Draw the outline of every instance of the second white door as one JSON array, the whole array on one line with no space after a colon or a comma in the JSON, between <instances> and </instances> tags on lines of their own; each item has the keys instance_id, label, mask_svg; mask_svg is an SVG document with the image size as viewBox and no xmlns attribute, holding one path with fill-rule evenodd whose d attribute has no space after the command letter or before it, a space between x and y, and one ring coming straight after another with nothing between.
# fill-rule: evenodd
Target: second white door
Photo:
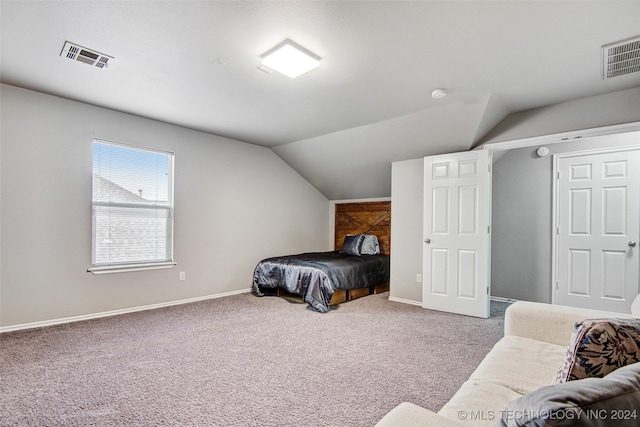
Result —
<instances>
[{"instance_id":1,"label":"second white door","mask_svg":"<svg viewBox=\"0 0 640 427\"><path fill-rule=\"evenodd\" d=\"M557 272L556 303L573 306L619 312L629 312L631 303L639 291L638 275L639 277L640 231L640 148L612 150L602 153L557 156L558 181L557 186Z\"/></svg>"}]
</instances>

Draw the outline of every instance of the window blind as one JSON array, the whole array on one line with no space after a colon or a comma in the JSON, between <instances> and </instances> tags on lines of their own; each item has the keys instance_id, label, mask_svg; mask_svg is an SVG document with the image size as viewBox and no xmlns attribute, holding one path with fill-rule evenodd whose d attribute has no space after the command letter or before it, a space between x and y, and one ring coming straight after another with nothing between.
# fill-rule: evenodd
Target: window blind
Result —
<instances>
[{"instance_id":1,"label":"window blind","mask_svg":"<svg viewBox=\"0 0 640 427\"><path fill-rule=\"evenodd\" d=\"M92 267L113 267L120 270L124 267L168 263L172 262L173 233L173 153L165 152L99 140L93 140L92 216L93 234Z\"/></svg>"}]
</instances>

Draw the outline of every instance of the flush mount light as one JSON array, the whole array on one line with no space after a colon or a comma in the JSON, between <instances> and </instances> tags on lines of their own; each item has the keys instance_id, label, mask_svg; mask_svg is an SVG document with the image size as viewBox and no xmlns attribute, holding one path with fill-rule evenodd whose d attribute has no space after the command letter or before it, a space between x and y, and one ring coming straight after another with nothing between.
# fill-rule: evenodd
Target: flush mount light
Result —
<instances>
[{"instance_id":1,"label":"flush mount light","mask_svg":"<svg viewBox=\"0 0 640 427\"><path fill-rule=\"evenodd\" d=\"M437 99L444 98L447 94L447 93L446 89L440 89L442 88L433 90L431 95L433 99Z\"/></svg>"},{"instance_id":2,"label":"flush mount light","mask_svg":"<svg viewBox=\"0 0 640 427\"><path fill-rule=\"evenodd\" d=\"M261 56L262 60L262 65L279 72L291 78L295 78L309 71L318 67L320 63L320 57L300 46L294 42L287 39L270 50Z\"/></svg>"}]
</instances>

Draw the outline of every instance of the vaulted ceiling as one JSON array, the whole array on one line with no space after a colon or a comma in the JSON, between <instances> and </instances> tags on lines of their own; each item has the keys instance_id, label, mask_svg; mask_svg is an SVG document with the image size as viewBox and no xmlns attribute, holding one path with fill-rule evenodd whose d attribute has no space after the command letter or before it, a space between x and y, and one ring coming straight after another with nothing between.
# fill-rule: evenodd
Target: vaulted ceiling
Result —
<instances>
[{"instance_id":1,"label":"vaulted ceiling","mask_svg":"<svg viewBox=\"0 0 640 427\"><path fill-rule=\"evenodd\" d=\"M1 1L1 81L10 84L159 120L271 148L330 199L388 196L392 161L467 149L510 113L584 97L640 86L640 73L603 80L601 76L601 46L640 35L640 1L531 2L442 1L408 2L395 1L357 2L324 1L310 2L178 1L95 1L77 2ZM288 37L321 57L321 67L295 79L259 71L260 55ZM109 68L100 69L73 62L59 55L66 40L114 57ZM434 88L447 88L447 98L431 99Z\"/></svg>"}]
</instances>

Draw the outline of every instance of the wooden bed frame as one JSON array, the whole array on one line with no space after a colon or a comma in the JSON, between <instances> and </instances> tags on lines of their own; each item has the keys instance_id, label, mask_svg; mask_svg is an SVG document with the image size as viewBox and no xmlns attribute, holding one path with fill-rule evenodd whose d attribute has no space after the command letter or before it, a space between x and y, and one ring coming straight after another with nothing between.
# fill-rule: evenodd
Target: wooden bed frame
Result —
<instances>
[{"instance_id":1,"label":"wooden bed frame","mask_svg":"<svg viewBox=\"0 0 640 427\"><path fill-rule=\"evenodd\" d=\"M334 250L341 251L345 236L356 234L373 234L377 236L382 254L390 255L391 217L391 201L378 201L376 202L342 203L335 204L335 221ZM378 294L389 290L389 282L376 286L350 290L335 290L329 305L334 306L341 303L372 294ZM278 295L294 302L303 302L302 297L278 288Z\"/></svg>"}]
</instances>

